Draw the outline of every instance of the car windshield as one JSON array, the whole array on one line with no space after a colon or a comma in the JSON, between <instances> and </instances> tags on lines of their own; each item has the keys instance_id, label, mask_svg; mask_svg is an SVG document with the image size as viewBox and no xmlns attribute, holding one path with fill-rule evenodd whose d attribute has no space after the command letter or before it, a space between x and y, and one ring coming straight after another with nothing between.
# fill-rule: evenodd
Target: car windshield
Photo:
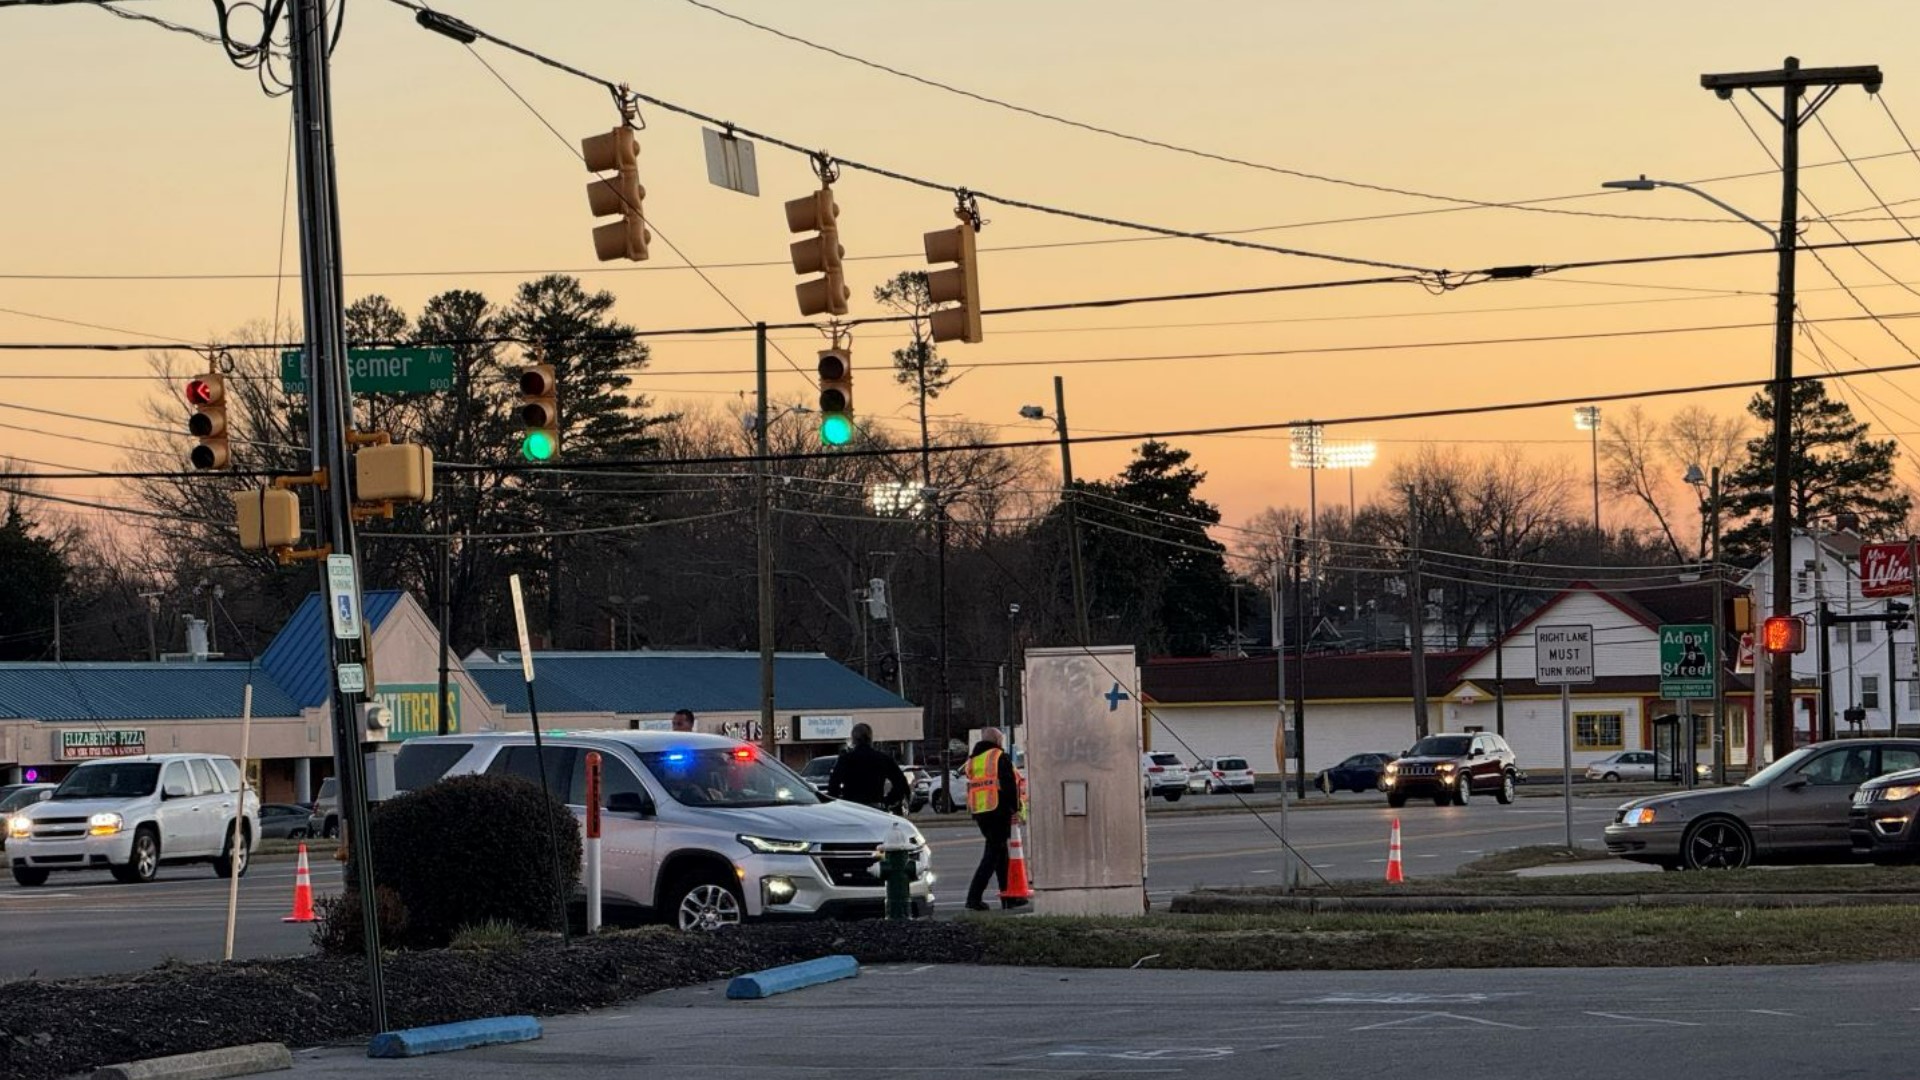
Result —
<instances>
[{"instance_id":1,"label":"car windshield","mask_svg":"<svg viewBox=\"0 0 1920 1080\"><path fill-rule=\"evenodd\" d=\"M151 762L91 765L78 768L60 784L51 797L55 800L71 800L95 798L146 796L154 794L160 773L160 764Z\"/></svg>"},{"instance_id":2,"label":"car windshield","mask_svg":"<svg viewBox=\"0 0 1920 1080\"><path fill-rule=\"evenodd\" d=\"M1741 786L1752 788L1765 787L1784 774L1796 769L1807 761L1814 753L1816 747L1803 747L1792 752L1745 780Z\"/></svg>"},{"instance_id":3,"label":"car windshield","mask_svg":"<svg viewBox=\"0 0 1920 1080\"><path fill-rule=\"evenodd\" d=\"M1225 758L1216 760L1216 768L1223 770L1243 770L1247 768L1246 762L1242 759L1234 758Z\"/></svg>"},{"instance_id":4,"label":"car windshield","mask_svg":"<svg viewBox=\"0 0 1920 1080\"><path fill-rule=\"evenodd\" d=\"M1409 751L1407 756L1413 757L1424 756L1462 756L1467 754L1471 741L1470 736L1454 735L1452 736L1429 736L1418 741Z\"/></svg>"},{"instance_id":5,"label":"car windshield","mask_svg":"<svg viewBox=\"0 0 1920 1080\"><path fill-rule=\"evenodd\" d=\"M755 748L744 745L727 747L672 749L639 754L643 766L675 800L687 806L736 808L818 804L820 800L798 776L780 764L763 759Z\"/></svg>"}]
</instances>

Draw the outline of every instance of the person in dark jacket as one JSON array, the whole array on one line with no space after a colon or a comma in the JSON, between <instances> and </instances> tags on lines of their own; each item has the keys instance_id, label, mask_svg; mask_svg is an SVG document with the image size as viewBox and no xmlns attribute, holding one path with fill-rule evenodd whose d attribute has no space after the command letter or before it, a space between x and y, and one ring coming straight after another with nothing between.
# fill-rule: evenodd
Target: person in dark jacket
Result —
<instances>
[{"instance_id":1,"label":"person in dark jacket","mask_svg":"<svg viewBox=\"0 0 1920 1080\"><path fill-rule=\"evenodd\" d=\"M968 910L990 910L983 900L988 879L995 879L1001 893L1008 887L1009 845L1013 823L1020 810L1020 788L1011 755L1002 750L1004 736L998 728L987 728L974 748L965 767L968 808L985 841L983 856L972 878L965 905ZM1003 909L1027 905L1027 900L1011 900L1002 896Z\"/></svg>"},{"instance_id":2,"label":"person in dark jacket","mask_svg":"<svg viewBox=\"0 0 1920 1080\"><path fill-rule=\"evenodd\" d=\"M839 756L830 774L826 788L828 796L883 809L904 808L911 795L911 785L900 768L889 755L873 747L873 735L870 725L860 722L851 729L852 748Z\"/></svg>"}]
</instances>

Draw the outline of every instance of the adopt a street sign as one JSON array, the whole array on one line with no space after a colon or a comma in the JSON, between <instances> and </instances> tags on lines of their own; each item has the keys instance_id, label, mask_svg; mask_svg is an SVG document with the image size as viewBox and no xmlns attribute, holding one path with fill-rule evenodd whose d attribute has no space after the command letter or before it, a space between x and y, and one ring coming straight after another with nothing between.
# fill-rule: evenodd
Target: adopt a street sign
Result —
<instances>
[{"instance_id":1,"label":"adopt a street sign","mask_svg":"<svg viewBox=\"0 0 1920 1080\"><path fill-rule=\"evenodd\" d=\"M1710 698L1713 694L1713 656L1716 651L1713 640L1713 627L1708 624L1666 624L1659 628L1660 695L1669 700Z\"/></svg>"},{"instance_id":2,"label":"adopt a street sign","mask_svg":"<svg viewBox=\"0 0 1920 1080\"><path fill-rule=\"evenodd\" d=\"M422 393L452 390L454 384L452 351L446 348L429 347L425 348L354 348L348 350L349 385L352 393ZM305 393L308 388L308 372L303 350L288 350L281 353L281 378L283 389L289 393Z\"/></svg>"},{"instance_id":3,"label":"adopt a street sign","mask_svg":"<svg viewBox=\"0 0 1920 1080\"><path fill-rule=\"evenodd\" d=\"M1563 625L1536 627L1534 635L1536 653L1535 682L1540 685L1565 685L1588 684L1595 682L1595 667L1592 625Z\"/></svg>"}]
</instances>

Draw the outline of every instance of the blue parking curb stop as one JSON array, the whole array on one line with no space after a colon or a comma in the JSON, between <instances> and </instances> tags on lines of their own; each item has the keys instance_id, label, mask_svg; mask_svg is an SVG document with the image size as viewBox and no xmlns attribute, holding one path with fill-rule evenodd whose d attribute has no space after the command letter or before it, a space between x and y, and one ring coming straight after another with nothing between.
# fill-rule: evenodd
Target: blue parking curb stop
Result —
<instances>
[{"instance_id":1,"label":"blue parking curb stop","mask_svg":"<svg viewBox=\"0 0 1920 1080\"><path fill-rule=\"evenodd\" d=\"M409 1057L467 1049L482 1046L538 1040L542 1034L540 1023L531 1015L488 1018L385 1032L375 1036L369 1044L368 1056L372 1058L392 1058Z\"/></svg>"},{"instance_id":2,"label":"blue parking curb stop","mask_svg":"<svg viewBox=\"0 0 1920 1080\"><path fill-rule=\"evenodd\" d=\"M856 977L859 970L858 962L851 955L834 955L737 976L730 981L726 994L729 999L746 1000L759 999L827 982Z\"/></svg>"}]
</instances>

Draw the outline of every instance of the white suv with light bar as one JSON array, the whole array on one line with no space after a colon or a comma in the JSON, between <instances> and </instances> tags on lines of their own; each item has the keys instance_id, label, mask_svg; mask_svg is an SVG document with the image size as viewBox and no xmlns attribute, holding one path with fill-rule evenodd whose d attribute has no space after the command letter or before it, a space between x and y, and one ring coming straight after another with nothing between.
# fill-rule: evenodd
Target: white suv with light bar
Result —
<instances>
[{"instance_id":1,"label":"white suv with light bar","mask_svg":"<svg viewBox=\"0 0 1920 1080\"><path fill-rule=\"evenodd\" d=\"M548 790L582 819L585 814L585 754L597 750L602 756L602 904L647 911L684 930L715 928L756 919L874 917L884 914L885 890L878 851L897 823L908 828L915 874L910 891L914 915L932 915L934 900L928 848L921 833L898 817L852 802L823 799L793 770L763 756L754 745L710 734L619 730L548 735L540 752L529 733L498 733L420 737L403 743L396 765L397 786L412 791L450 775L500 773L540 783L542 752Z\"/></svg>"},{"instance_id":2,"label":"white suv with light bar","mask_svg":"<svg viewBox=\"0 0 1920 1080\"><path fill-rule=\"evenodd\" d=\"M221 878L244 873L259 838L259 799L249 790L241 807L241 773L231 757L202 754L166 754L91 761L76 767L45 800L8 817L6 856L16 883L30 887L44 884L53 871L104 869L124 883L152 881L162 863L209 862Z\"/></svg>"}]
</instances>

